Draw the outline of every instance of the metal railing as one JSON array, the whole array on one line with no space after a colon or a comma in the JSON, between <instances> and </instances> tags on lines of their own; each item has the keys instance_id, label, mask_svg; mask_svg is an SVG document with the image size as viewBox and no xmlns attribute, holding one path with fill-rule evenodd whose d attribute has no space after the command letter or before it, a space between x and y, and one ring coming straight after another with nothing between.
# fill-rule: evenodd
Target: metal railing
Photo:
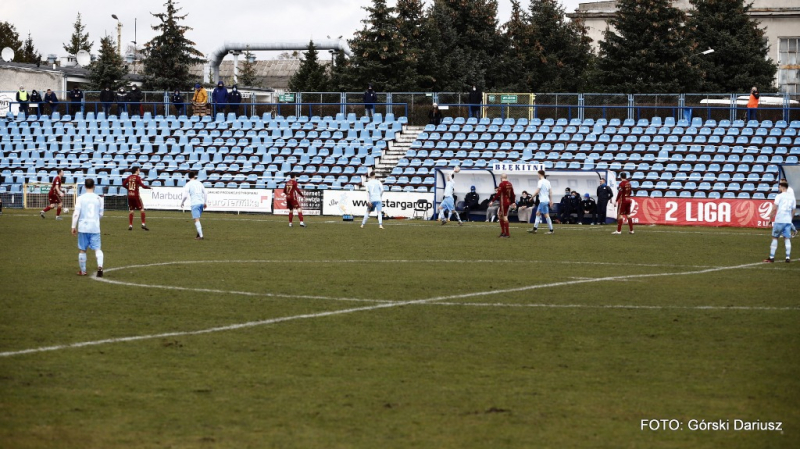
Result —
<instances>
[{"instance_id":1,"label":"metal railing","mask_svg":"<svg viewBox=\"0 0 800 449\"><path fill-rule=\"evenodd\" d=\"M717 120L745 119L746 107L737 99L748 94L633 94L593 93L537 93L532 104L481 104L481 117L528 117L529 113L515 108L533 109L533 118L575 118L636 119L657 117L672 117L676 119L695 117ZM363 92L302 92L294 94L292 102L258 102L258 94L251 95L230 112L248 115L261 115L265 113L276 115L334 116L339 113L364 114ZM442 115L453 117L469 117L470 109L467 93L449 92L391 92L378 94L375 112L406 116L410 125L423 125L428 123L428 114L434 102L446 107ZM109 112L118 114L121 107L133 116L131 109L140 104L139 113L149 112L154 116L176 114L181 111L170 100L172 93L142 91L143 99L141 103L100 103L98 91L85 91L82 102L60 101L54 110L62 114L74 114L78 108L85 112L100 112L108 108ZM762 93L757 115L760 120L800 120L800 94L768 94ZM6 111L18 102L12 101L16 92L0 92L0 111ZM192 92L183 92L185 112L190 112ZM41 102L38 110L51 113L49 105ZM274 101L275 93L268 93L268 98ZM232 104L224 103L226 113ZM57 92L59 98L64 99L64 92ZM210 103L213 113L216 106Z\"/></svg>"}]
</instances>

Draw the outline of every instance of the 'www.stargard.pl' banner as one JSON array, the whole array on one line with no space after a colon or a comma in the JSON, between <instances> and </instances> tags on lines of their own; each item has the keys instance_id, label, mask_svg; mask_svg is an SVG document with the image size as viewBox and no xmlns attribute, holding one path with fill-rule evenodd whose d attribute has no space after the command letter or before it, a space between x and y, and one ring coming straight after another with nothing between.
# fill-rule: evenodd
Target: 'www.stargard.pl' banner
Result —
<instances>
[{"instance_id":1,"label":"'www.stargard.pl' banner","mask_svg":"<svg viewBox=\"0 0 800 449\"><path fill-rule=\"evenodd\" d=\"M271 190L253 189L220 189L211 188L206 189L208 198L207 211L250 212L259 212L268 213L272 212L272 204L273 198ZM150 190L139 190L144 204L147 209L168 210L180 210L180 206L183 195L183 188L173 187L154 187ZM188 199L183 209L191 208Z\"/></svg>"}]
</instances>

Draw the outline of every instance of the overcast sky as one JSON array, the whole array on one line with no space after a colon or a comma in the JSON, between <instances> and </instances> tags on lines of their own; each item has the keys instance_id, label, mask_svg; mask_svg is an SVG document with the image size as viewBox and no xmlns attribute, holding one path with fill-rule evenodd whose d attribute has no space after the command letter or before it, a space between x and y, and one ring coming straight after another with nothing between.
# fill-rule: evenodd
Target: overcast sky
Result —
<instances>
[{"instance_id":1,"label":"overcast sky","mask_svg":"<svg viewBox=\"0 0 800 449\"><path fill-rule=\"evenodd\" d=\"M187 33L188 38L196 42L196 48L207 55L226 41L250 41L322 40L325 36L351 38L354 32L361 27L366 14L362 7L372 4L370 0L184 0L177 3L188 16L183 23L194 29ZM79 12L94 45L92 53L98 52L100 38L108 33L116 38L116 21L110 16L115 13L123 24L123 43L127 44L134 40L134 19L138 19L137 40L140 45L152 38L154 33L150 27L157 20L149 14L164 12L163 0L0 0L0 21L7 21L15 26L23 41L30 32L37 50L44 56L54 53L60 56L66 55L61 44L68 41L73 31L73 24ZM499 21L504 24L510 16L511 0L499 0ZM579 0L561 0L568 13L577 8ZM272 59L276 54L258 53L258 59ZM522 5L527 5L527 0L522 0Z\"/></svg>"}]
</instances>

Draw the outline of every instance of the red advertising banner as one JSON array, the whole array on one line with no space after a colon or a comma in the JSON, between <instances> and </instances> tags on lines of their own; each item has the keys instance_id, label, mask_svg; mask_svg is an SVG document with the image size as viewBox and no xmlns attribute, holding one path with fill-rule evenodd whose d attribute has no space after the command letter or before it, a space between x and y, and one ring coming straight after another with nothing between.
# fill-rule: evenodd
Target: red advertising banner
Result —
<instances>
[{"instance_id":1,"label":"red advertising banner","mask_svg":"<svg viewBox=\"0 0 800 449\"><path fill-rule=\"evenodd\" d=\"M630 216L634 223L647 224L694 226L737 227L770 227L769 221L773 200L723 199L671 198L640 198L634 197Z\"/></svg>"}]
</instances>

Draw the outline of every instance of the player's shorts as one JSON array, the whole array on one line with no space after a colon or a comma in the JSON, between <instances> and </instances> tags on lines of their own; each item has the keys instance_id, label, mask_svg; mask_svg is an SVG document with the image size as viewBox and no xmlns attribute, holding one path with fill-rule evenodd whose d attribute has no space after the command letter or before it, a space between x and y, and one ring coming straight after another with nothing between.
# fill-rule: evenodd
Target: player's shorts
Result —
<instances>
[{"instance_id":1,"label":"player's shorts","mask_svg":"<svg viewBox=\"0 0 800 449\"><path fill-rule=\"evenodd\" d=\"M499 207L498 214L500 216L507 216L509 212L510 208L513 203L501 203Z\"/></svg>"},{"instance_id":2,"label":"player's shorts","mask_svg":"<svg viewBox=\"0 0 800 449\"><path fill-rule=\"evenodd\" d=\"M299 201L295 201L287 198L286 202L288 210L301 209L301 204Z\"/></svg>"},{"instance_id":3,"label":"player's shorts","mask_svg":"<svg viewBox=\"0 0 800 449\"><path fill-rule=\"evenodd\" d=\"M630 215L630 212L632 204L632 200L628 199L627 199L619 203L618 204L618 215Z\"/></svg>"},{"instance_id":4,"label":"player's shorts","mask_svg":"<svg viewBox=\"0 0 800 449\"><path fill-rule=\"evenodd\" d=\"M203 205L193 205L191 209L192 218L195 219L199 219L201 216L204 209Z\"/></svg>"},{"instance_id":5,"label":"player's shorts","mask_svg":"<svg viewBox=\"0 0 800 449\"><path fill-rule=\"evenodd\" d=\"M441 203L441 206L442 210L447 211L455 211L454 201L454 197L444 197Z\"/></svg>"},{"instance_id":6,"label":"player's shorts","mask_svg":"<svg viewBox=\"0 0 800 449\"><path fill-rule=\"evenodd\" d=\"M140 197L138 196L128 196L127 198L128 202L128 206L129 210L139 210L143 209L143 204Z\"/></svg>"},{"instance_id":7,"label":"player's shorts","mask_svg":"<svg viewBox=\"0 0 800 449\"><path fill-rule=\"evenodd\" d=\"M382 209L382 201L373 201L369 203L368 210L370 212L375 211L379 214L381 213Z\"/></svg>"},{"instance_id":8,"label":"player's shorts","mask_svg":"<svg viewBox=\"0 0 800 449\"><path fill-rule=\"evenodd\" d=\"M778 238L782 236L785 238L791 238L792 227L792 223L773 223L772 236L774 238Z\"/></svg>"},{"instance_id":9,"label":"player's shorts","mask_svg":"<svg viewBox=\"0 0 800 449\"><path fill-rule=\"evenodd\" d=\"M537 213L538 213L542 215L546 215L550 213L550 203L548 202L540 202L540 203L537 208Z\"/></svg>"},{"instance_id":10,"label":"player's shorts","mask_svg":"<svg viewBox=\"0 0 800 449\"><path fill-rule=\"evenodd\" d=\"M88 249L97 250L101 249L101 233L82 233L78 232L78 246L79 250L84 251Z\"/></svg>"},{"instance_id":11,"label":"player's shorts","mask_svg":"<svg viewBox=\"0 0 800 449\"><path fill-rule=\"evenodd\" d=\"M51 191L48 195L48 200L50 204L60 204L62 201L61 197L56 193Z\"/></svg>"}]
</instances>

